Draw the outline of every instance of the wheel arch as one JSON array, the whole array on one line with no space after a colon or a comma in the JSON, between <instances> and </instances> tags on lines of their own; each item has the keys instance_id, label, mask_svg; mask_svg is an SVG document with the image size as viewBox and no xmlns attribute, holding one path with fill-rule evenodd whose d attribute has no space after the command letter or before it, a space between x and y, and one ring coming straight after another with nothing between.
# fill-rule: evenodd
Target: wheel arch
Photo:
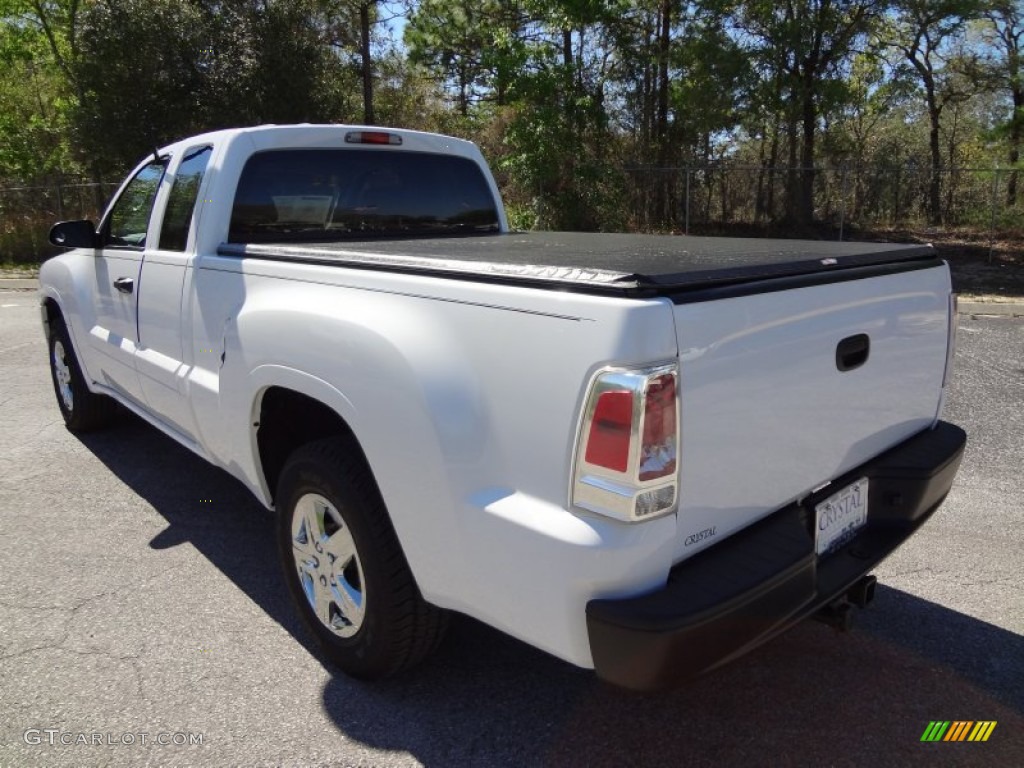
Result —
<instances>
[{"instance_id":1,"label":"wheel arch","mask_svg":"<svg viewBox=\"0 0 1024 768\"><path fill-rule=\"evenodd\" d=\"M81 338L77 326L82 323L82 317L75 318L75 308L77 304L74 294L66 291L61 292L58 287L43 283L39 289L39 305L40 317L43 327L43 335L48 345L53 334L53 323L62 323L68 333L68 338L85 380L85 386L92 390L93 378L90 366L91 362L85 348L87 341ZM57 260L52 258L44 267Z\"/></svg>"},{"instance_id":2,"label":"wheel arch","mask_svg":"<svg viewBox=\"0 0 1024 768\"><path fill-rule=\"evenodd\" d=\"M333 407L320 398L286 385L274 384L261 388L253 407L254 440L259 472L268 501L274 504L280 474L288 457L303 445L329 437L338 437L344 440L349 450L349 458L366 470L370 477L374 476L365 452L348 421Z\"/></svg>"},{"instance_id":3,"label":"wheel arch","mask_svg":"<svg viewBox=\"0 0 1024 768\"><path fill-rule=\"evenodd\" d=\"M63 312L56 298L51 295L43 294L40 303L42 324L45 338L49 341L52 331L52 324L58 319L62 321L67 325L66 320L64 320Z\"/></svg>"},{"instance_id":4,"label":"wheel arch","mask_svg":"<svg viewBox=\"0 0 1024 768\"><path fill-rule=\"evenodd\" d=\"M52 337L54 324L58 322L62 323L67 333L75 357L82 372L86 387L92 390L93 378L89 368L89 362L80 342L70 315L66 313L56 292L44 287L40 292L40 307L44 336L48 345Z\"/></svg>"}]
</instances>

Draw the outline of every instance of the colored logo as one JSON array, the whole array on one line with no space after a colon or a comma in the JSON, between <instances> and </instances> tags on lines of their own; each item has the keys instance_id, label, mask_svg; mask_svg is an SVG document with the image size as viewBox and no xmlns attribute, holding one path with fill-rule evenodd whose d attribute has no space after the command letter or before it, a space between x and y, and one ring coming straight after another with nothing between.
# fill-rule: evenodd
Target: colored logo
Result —
<instances>
[{"instance_id":1,"label":"colored logo","mask_svg":"<svg viewBox=\"0 0 1024 768\"><path fill-rule=\"evenodd\" d=\"M965 741L978 742L988 741L998 721L930 721L921 738L921 742L936 742L940 741L955 742L961 742Z\"/></svg>"}]
</instances>

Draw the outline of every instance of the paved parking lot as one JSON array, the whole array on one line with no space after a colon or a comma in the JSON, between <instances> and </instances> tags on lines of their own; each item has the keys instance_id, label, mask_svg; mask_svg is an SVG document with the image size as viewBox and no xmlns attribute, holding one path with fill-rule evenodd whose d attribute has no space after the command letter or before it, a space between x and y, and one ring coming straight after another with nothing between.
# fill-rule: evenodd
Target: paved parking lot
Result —
<instances>
[{"instance_id":1,"label":"paved parking lot","mask_svg":"<svg viewBox=\"0 0 1024 768\"><path fill-rule=\"evenodd\" d=\"M69 765L595 766L806 765L1024 765L1024 319L963 318L953 397L946 416L966 427L971 438L964 468L947 503L914 539L882 566L876 604L856 617L855 632L843 635L809 621L739 662L668 696L636 696L605 687L591 676L467 619L457 620L442 651L422 669L402 679L370 686L332 675L312 653L288 603L279 575L270 517L236 482L133 418L113 430L80 439L65 431L54 401L33 293L0 293L0 721L0 766ZM931 720L997 720L987 744L921 744L920 737Z\"/></svg>"}]
</instances>

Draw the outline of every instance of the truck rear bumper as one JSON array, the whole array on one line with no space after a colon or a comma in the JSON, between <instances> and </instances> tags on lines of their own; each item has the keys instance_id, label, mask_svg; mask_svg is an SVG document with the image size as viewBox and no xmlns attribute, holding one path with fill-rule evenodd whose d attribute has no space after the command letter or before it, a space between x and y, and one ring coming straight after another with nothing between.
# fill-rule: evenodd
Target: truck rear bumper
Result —
<instances>
[{"instance_id":1,"label":"truck rear bumper","mask_svg":"<svg viewBox=\"0 0 1024 768\"><path fill-rule=\"evenodd\" d=\"M951 487L965 447L966 433L954 425L941 421L844 476L807 499L784 508L673 568L664 588L635 598L589 600L586 611L590 646L597 676L615 685L645 691L669 688L739 656L835 600L905 541L940 506ZM838 551L822 557L816 556L813 534L815 504L862 476L869 479L868 521L855 537Z\"/></svg>"}]
</instances>

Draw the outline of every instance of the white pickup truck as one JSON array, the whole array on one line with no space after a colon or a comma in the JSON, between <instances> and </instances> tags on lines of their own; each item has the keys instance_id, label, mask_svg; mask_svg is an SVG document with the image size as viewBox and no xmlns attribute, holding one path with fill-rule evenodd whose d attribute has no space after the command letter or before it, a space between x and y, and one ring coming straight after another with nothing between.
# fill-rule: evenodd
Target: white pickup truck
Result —
<instances>
[{"instance_id":1,"label":"white pickup truck","mask_svg":"<svg viewBox=\"0 0 1024 768\"><path fill-rule=\"evenodd\" d=\"M668 687L732 659L812 613L845 625L852 604L864 606L874 593L870 571L938 508L954 481L966 439L962 429L940 420L952 359L956 311L948 267L926 246L629 235L510 232L494 180L475 145L449 137L382 128L301 125L246 128L197 136L157 150L131 173L99 222L63 222L52 228L52 243L74 249L43 264L40 297L57 401L69 429L87 430L107 424L118 404L240 480L275 514L285 578L301 615L331 660L346 673L369 680L408 669L438 644L451 610L472 616L621 686L645 690Z\"/></svg>"}]
</instances>

